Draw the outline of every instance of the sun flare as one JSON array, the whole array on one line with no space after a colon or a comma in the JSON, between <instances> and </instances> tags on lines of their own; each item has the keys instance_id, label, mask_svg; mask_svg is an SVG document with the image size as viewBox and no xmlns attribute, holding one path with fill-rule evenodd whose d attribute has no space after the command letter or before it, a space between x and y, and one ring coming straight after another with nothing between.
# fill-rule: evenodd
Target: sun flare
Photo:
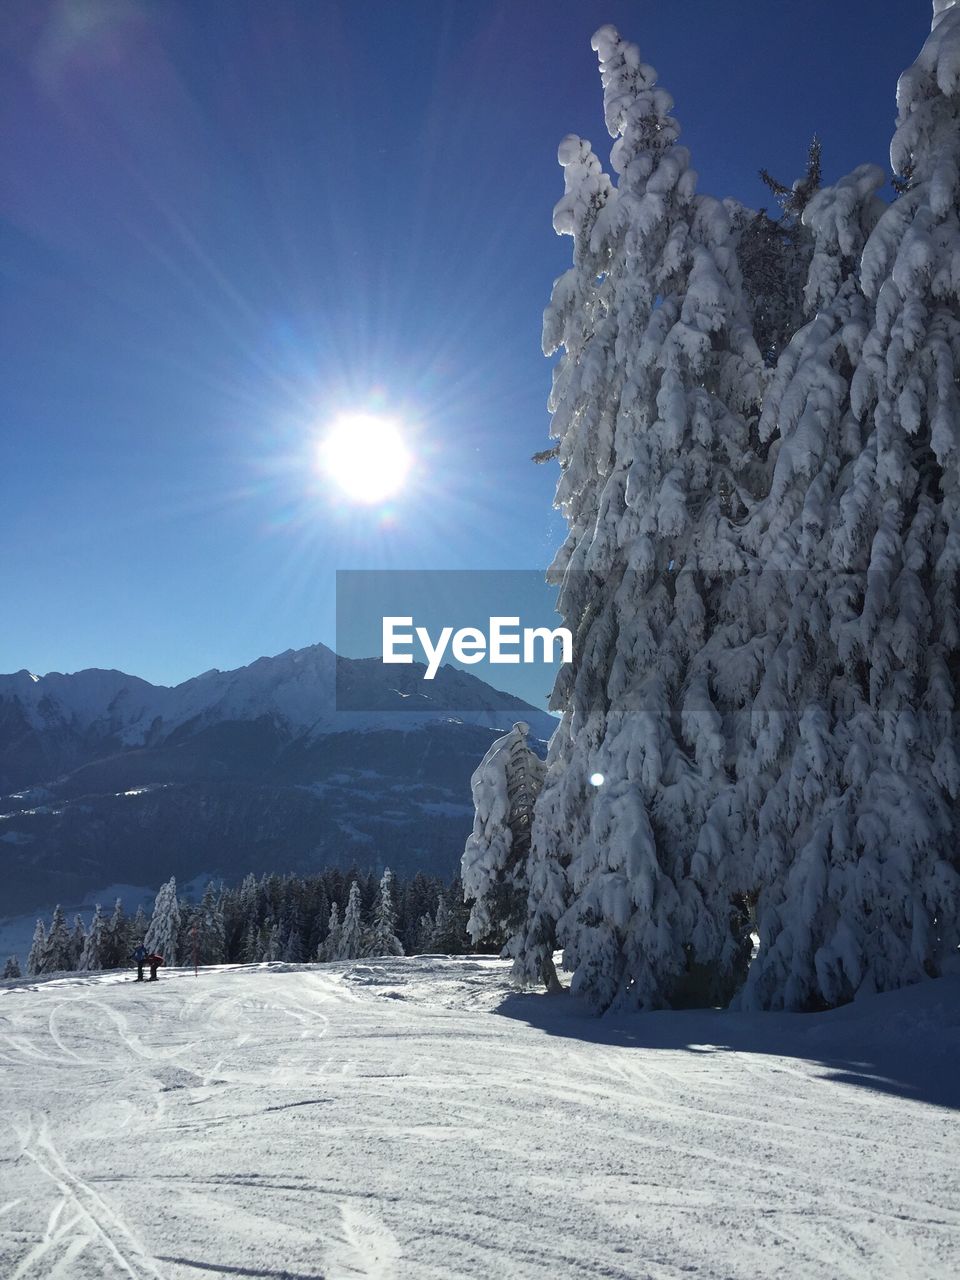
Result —
<instances>
[{"instance_id":1,"label":"sun flare","mask_svg":"<svg viewBox=\"0 0 960 1280\"><path fill-rule=\"evenodd\" d=\"M376 504L396 495L404 487L412 465L412 458L400 428L394 420L377 415L359 412L342 415L334 421L319 447L321 467L345 496L358 503Z\"/></svg>"}]
</instances>

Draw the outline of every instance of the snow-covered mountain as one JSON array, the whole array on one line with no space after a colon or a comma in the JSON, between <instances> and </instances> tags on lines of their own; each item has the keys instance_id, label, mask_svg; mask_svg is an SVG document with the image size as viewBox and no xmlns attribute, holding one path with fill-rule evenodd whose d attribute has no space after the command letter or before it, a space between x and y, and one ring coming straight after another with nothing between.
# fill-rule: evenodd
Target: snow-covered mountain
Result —
<instances>
[{"instance_id":1,"label":"snow-covered mountain","mask_svg":"<svg viewBox=\"0 0 960 1280\"><path fill-rule=\"evenodd\" d=\"M552 717L456 668L444 667L426 684L423 665L385 666L377 659L345 659L318 645L261 659L234 672L213 670L169 689L117 671L94 670L38 676L26 671L0 676L0 846L5 870L0 915L33 909L113 881L156 883L170 874L188 879L202 871L234 876L249 870L293 870L332 862L453 872L471 823L469 776L495 736L522 717L543 740L556 724Z\"/></svg>"},{"instance_id":2,"label":"snow-covered mountain","mask_svg":"<svg viewBox=\"0 0 960 1280\"><path fill-rule=\"evenodd\" d=\"M214 669L173 687L159 686L115 670L88 669L74 674L49 673L41 677L24 670L12 675L0 675L0 706L10 714L19 714L30 731L115 738L123 746L140 747L155 744L178 730L226 720L251 721L270 715L293 731L316 735L347 730L396 729L453 719L494 729L504 724L504 711L516 710L537 722L532 726L548 736L553 718L451 666L442 667L433 681L424 683L422 663L387 668L377 659L339 659L329 647L319 644L261 659L239 669L225 672Z\"/></svg>"}]
</instances>

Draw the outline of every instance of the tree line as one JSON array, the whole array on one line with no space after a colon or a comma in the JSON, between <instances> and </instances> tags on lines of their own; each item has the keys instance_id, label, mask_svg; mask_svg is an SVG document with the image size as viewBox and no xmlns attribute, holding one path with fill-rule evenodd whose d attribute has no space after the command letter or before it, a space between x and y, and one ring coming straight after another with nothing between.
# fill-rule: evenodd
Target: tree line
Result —
<instances>
[{"instance_id":1,"label":"tree line","mask_svg":"<svg viewBox=\"0 0 960 1280\"><path fill-rule=\"evenodd\" d=\"M459 879L450 882L420 873L401 881L388 868L378 877L374 872L329 868L310 876L266 874L258 878L251 874L235 887L209 882L199 902L181 900L173 877L161 887L149 918L140 905L131 917L118 897L110 915L97 904L88 924L76 914L72 927L58 904L48 925L38 919L25 967L27 976L58 972L111 970L128 966L139 943L163 955L167 965L282 962L297 963L348 960L363 956L432 953L458 954L473 949L465 929L469 912ZM8 958L2 976L15 979L23 974L18 956Z\"/></svg>"}]
</instances>

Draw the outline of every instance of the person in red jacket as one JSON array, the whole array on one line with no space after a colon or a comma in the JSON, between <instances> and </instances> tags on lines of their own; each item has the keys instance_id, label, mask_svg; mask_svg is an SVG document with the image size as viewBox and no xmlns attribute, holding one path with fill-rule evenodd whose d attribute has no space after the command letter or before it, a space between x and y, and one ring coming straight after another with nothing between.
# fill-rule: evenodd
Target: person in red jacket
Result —
<instances>
[{"instance_id":1,"label":"person in red jacket","mask_svg":"<svg viewBox=\"0 0 960 1280\"><path fill-rule=\"evenodd\" d=\"M157 981L157 969L164 964L164 957L156 953L152 953L146 957L146 963L149 967L150 971L150 981Z\"/></svg>"}]
</instances>

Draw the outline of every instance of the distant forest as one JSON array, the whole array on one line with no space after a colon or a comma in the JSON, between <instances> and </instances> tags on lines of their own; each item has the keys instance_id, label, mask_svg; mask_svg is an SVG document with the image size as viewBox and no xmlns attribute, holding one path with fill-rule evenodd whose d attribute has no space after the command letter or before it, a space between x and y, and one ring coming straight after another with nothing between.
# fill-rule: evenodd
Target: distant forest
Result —
<instances>
[{"instance_id":1,"label":"distant forest","mask_svg":"<svg viewBox=\"0 0 960 1280\"><path fill-rule=\"evenodd\" d=\"M419 873L406 880L396 879L388 869L381 877L371 872L331 868L314 875L248 875L239 885L230 888L211 882L197 904L179 900L174 879L167 882L158 893L152 918L140 908L130 917L119 898L108 917L98 904L88 925L79 914L71 927L58 905L48 926L39 919L24 971L28 974L116 969L131 965L131 955L140 942L164 955L167 965L276 962L300 963L324 960L346 960L365 955L434 952L455 954L477 949L465 933L471 904L465 903L459 878L449 882ZM18 956L8 958L2 977L15 978L23 973Z\"/></svg>"}]
</instances>

